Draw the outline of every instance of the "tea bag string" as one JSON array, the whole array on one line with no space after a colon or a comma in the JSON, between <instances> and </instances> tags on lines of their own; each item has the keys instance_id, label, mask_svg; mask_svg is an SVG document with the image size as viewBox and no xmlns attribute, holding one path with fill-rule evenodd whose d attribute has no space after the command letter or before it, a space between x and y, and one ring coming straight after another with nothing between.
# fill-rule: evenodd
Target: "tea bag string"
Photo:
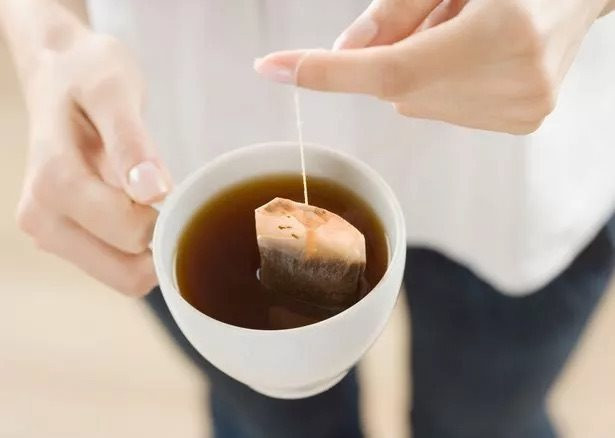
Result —
<instances>
[{"instance_id":1,"label":"tea bag string","mask_svg":"<svg viewBox=\"0 0 615 438\"><path fill-rule=\"evenodd\" d=\"M297 63L295 70L295 77L294 100L296 121L298 136L298 140L300 152L301 165L302 179L303 183L304 201L305 205L309 205L306 171L303 138L303 122L301 118L299 92L300 88L297 84L301 65L311 53L310 51L304 53Z\"/></svg>"}]
</instances>

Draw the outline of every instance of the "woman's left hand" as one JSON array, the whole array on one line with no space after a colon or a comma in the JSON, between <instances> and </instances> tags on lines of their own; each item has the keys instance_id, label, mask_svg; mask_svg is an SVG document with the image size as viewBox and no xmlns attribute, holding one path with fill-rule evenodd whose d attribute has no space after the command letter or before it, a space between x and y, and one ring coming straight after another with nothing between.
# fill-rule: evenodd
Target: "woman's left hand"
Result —
<instances>
[{"instance_id":1,"label":"woman's left hand","mask_svg":"<svg viewBox=\"0 0 615 438\"><path fill-rule=\"evenodd\" d=\"M255 69L270 79L317 90L368 94L393 103L398 112L407 116L440 120L468 127L519 134L526 134L535 131L555 106L560 85L573 60L586 33L596 18L613 8L613 2L602 0L375 0L368 8L337 40L333 50L306 50L277 52L255 61Z\"/></svg>"}]
</instances>

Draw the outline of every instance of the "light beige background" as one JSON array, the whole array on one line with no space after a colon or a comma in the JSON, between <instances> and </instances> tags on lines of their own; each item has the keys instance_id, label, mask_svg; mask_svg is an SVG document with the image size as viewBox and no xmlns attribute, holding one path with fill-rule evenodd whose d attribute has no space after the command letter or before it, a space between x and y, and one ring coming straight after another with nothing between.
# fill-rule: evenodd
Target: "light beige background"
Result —
<instances>
[{"instance_id":1,"label":"light beige background","mask_svg":"<svg viewBox=\"0 0 615 438\"><path fill-rule=\"evenodd\" d=\"M23 174L27 144L27 121L17 82L5 48L0 43L0 200L2 207L0 220L0 437L38 438L43 437L177 437L188 438L210 436L205 393L206 385L199 373L186 361L140 302L125 298L88 278L57 258L38 252L26 238L18 233L13 219ZM550 407L565 438L609 438L615 436L615 290L610 291L591 324L584 339L552 394ZM406 387L407 347L403 306L399 306L386 332L362 364L361 373L366 429L371 437L406 437L407 395L402 389Z\"/></svg>"}]
</instances>

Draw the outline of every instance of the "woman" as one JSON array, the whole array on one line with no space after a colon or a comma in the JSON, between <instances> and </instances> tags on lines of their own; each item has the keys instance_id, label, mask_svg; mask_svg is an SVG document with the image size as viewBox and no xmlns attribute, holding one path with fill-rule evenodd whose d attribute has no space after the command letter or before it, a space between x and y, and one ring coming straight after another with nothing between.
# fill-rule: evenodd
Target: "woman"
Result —
<instances>
[{"instance_id":1,"label":"woman","mask_svg":"<svg viewBox=\"0 0 615 438\"><path fill-rule=\"evenodd\" d=\"M290 90L261 80L250 68L253 59L276 49L326 46L336 38L335 50L277 52L253 63L258 73L270 79L314 89L352 94L301 94L307 138L354 153L380 171L396 191L405 208L409 244L406 280L412 320L413 429L415 437L549 437L555 434L545 412L545 396L604 290L614 264L613 242L605 227L615 208L615 128L611 120L615 111L615 22L612 16L597 20L615 8L615 2L604 0L494 0L452 1L375 0L362 14L360 2L349 0L226 2L222 0L179 2L124 0L89 0L92 31L53 0L0 0L0 19L20 73L30 114L31 145L25 185L18 212L19 225L45 250L56 253L112 287L133 296L143 296L157 284L147 246L157 213L150 205L164 198L175 180L225 150L258 141L296 137ZM282 401L260 396L211 367L193 351L176 328L156 290L146 297L163 322L211 380L214 429L219 437L359 436L356 380L352 374L328 392L306 400ZM399 115L380 102L355 93L371 95L392 103ZM347 20L361 15L336 39Z\"/></svg>"}]
</instances>

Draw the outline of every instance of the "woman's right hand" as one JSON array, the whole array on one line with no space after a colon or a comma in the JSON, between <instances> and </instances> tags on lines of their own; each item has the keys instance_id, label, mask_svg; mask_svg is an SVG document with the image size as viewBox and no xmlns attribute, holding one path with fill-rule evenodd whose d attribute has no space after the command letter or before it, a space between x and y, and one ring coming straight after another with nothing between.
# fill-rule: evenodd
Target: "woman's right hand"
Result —
<instances>
[{"instance_id":1,"label":"woman's right hand","mask_svg":"<svg viewBox=\"0 0 615 438\"><path fill-rule=\"evenodd\" d=\"M62 8L53 3L51 12L46 11L48 21L58 14L56 21L46 22L39 47L30 46L28 55L20 59L19 47L11 46L19 68L30 119L30 146L23 191L18 207L17 218L20 228L32 237L38 246L71 262L93 277L120 291L133 296L142 296L157 284L149 244L158 212L149 205L164 198L170 187L171 180L145 128L141 114L144 91L144 84L134 60L123 46L113 38L93 33Z\"/></svg>"}]
</instances>

